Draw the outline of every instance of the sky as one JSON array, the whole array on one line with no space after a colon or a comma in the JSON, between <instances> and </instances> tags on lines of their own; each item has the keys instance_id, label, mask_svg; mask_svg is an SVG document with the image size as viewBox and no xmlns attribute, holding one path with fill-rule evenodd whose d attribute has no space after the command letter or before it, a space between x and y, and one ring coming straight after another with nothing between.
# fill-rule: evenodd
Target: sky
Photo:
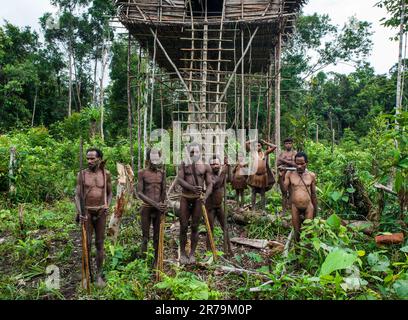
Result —
<instances>
[{"instance_id":1,"label":"sky","mask_svg":"<svg viewBox=\"0 0 408 320\"><path fill-rule=\"evenodd\" d=\"M398 43L388 39L397 33L397 29L391 29L382 27L379 20L387 14L384 9L373 7L378 0L309 0L308 4L303 8L304 14L312 14L316 12L320 14L328 14L334 24L342 26L346 23L349 17L354 15L360 20L364 20L372 23L372 30L375 32L372 38L374 45L371 56L368 60L374 67L376 72L380 74L387 73L392 66L397 62L398 56ZM49 0L24 0L12 1L0 0L0 21L2 25L4 19L19 26L30 26L39 32L38 18L46 12L51 12L55 13L56 9L50 5ZM354 68L348 65L340 64L340 65L326 69L326 71L333 71L345 73L353 72Z\"/></svg>"}]
</instances>

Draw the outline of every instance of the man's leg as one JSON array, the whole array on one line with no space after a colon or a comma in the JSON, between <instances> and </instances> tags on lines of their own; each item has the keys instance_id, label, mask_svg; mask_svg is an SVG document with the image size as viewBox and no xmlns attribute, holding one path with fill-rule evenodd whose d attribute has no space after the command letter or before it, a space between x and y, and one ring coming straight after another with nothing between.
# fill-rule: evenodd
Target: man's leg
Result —
<instances>
[{"instance_id":1,"label":"man's leg","mask_svg":"<svg viewBox=\"0 0 408 320\"><path fill-rule=\"evenodd\" d=\"M141 252L143 260L144 259L146 259L148 243L149 239L150 223L151 218L150 215L150 208L144 207L142 207L141 212L141 218L142 238Z\"/></svg>"},{"instance_id":2,"label":"man's leg","mask_svg":"<svg viewBox=\"0 0 408 320\"><path fill-rule=\"evenodd\" d=\"M195 200L195 202L192 210L193 212L192 216L191 231L191 250L189 260L190 263L195 263L195 253L199 238L199 225L201 218L203 214L202 209L202 205L201 200Z\"/></svg>"},{"instance_id":3,"label":"man's leg","mask_svg":"<svg viewBox=\"0 0 408 320\"><path fill-rule=\"evenodd\" d=\"M292 208L291 212L292 216L292 224L294 229L295 235L295 240L298 241L300 240L300 212L292 203Z\"/></svg>"},{"instance_id":4,"label":"man's leg","mask_svg":"<svg viewBox=\"0 0 408 320\"><path fill-rule=\"evenodd\" d=\"M185 264L189 261L188 260L186 253L187 235L188 230L189 210L188 200L183 197L181 197L180 204L180 235L179 239L180 243L180 262L181 264Z\"/></svg>"},{"instance_id":5,"label":"man's leg","mask_svg":"<svg viewBox=\"0 0 408 320\"><path fill-rule=\"evenodd\" d=\"M94 224L95 226L95 243L97 252L96 256L97 274L97 282L99 286L104 286L105 284L102 278L103 269L104 253L105 228L106 226L106 214L104 210L102 209Z\"/></svg>"},{"instance_id":6,"label":"man's leg","mask_svg":"<svg viewBox=\"0 0 408 320\"><path fill-rule=\"evenodd\" d=\"M310 219L311 221L314 217L314 208L312 204L310 203L308 207L305 211L305 219Z\"/></svg>"}]
</instances>

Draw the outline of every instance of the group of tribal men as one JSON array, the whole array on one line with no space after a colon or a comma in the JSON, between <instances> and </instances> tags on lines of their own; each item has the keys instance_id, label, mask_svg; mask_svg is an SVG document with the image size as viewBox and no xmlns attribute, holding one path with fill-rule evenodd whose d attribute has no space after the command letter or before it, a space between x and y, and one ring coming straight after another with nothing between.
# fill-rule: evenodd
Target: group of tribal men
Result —
<instances>
[{"instance_id":1,"label":"group of tribal men","mask_svg":"<svg viewBox=\"0 0 408 320\"><path fill-rule=\"evenodd\" d=\"M257 193L261 195L261 209L265 211L266 201L265 193L275 184L275 178L269 166L269 155L276 150L276 146L264 140L246 142L247 150L250 150L250 144L256 142L256 149L250 153L252 170L248 170L248 164L242 152L238 154L237 162L231 169L225 157L223 166L218 156L213 156L207 165L203 160L200 144L192 143L186 147L187 156L178 169L177 182L182 190L180 201L180 231L179 235L180 249L180 264L192 264L196 263L195 254L199 238L199 226L204 209L206 210L211 230L213 230L216 217L226 236L228 232L223 207L224 192L225 184L229 181L236 192L237 207L242 207L244 202L244 192L248 185L252 190L252 208L255 209ZM90 246L93 230L95 231L96 260L97 272L96 282L100 287L104 285L102 271L104 255L104 245L106 218L112 199L112 186L110 173L104 168L102 151L95 148L87 149L88 168L78 174L76 193L77 221L87 224L88 240ZM293 141L290 137L284 141L284 150L278 157L278 183L282 192L283 215L289 207L291 212L296 241L300 239L301 220L314 218L317 214L316 175L307 170L308 159L306 153L293 151ZM147 151L146 168L138 171L137 195L142 202L141 213L142 242L141 249L144 258L147 251L150 227L153 223L153 242L155 253L154 266L157 262L160 224L160 217L167 212L166 195L166 173L163 169L160 150L154 148ZM188 255L186 249L189 221L191 229L191 246ZM226 254L232 254L231 244L226 237L227 250ZM85 204L85 212L81 212L81 196ZM207 248L209 248L209 238L207 234Z\"/></svg>"}]
</instances>

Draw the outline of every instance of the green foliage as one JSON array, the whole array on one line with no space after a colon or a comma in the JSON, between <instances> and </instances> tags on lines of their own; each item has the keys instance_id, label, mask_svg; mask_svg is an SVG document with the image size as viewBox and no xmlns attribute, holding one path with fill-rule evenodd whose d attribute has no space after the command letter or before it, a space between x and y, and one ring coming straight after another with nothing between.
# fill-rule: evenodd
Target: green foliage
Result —
<instances>
[{"instance_id":1,"label":"green foliage","mask_svg":"<svg viewBox=\"0 0 408 320\"><path fill-rule=\"evenodd\" d=\"M177 273L175 277L172 277L164 275L163 281L155 285L156 288L163 290L167 290L171 292L171 297L176 299L183 300L212 300L217 299L220 295L220 293L209 289L208 284L198 279L196 275L192 273L183 271Z\"/></svg>"}]
</instances>

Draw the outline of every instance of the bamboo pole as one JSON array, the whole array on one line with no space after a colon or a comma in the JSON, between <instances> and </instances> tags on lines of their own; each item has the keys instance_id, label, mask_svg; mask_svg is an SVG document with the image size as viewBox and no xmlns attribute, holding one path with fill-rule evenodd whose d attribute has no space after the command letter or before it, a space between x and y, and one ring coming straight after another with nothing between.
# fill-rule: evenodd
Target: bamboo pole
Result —
<instances>
[{"instance_id":1,"label":"bamboo pole","mask_svg":"<svg viewBox=\"0 0 408 320\"><path fill-rule=\"evenodd\" d=\"M128 129L130 150L130 156L132 169L134 172L134 157L133 142L132 121L132 116L131 95L131 36L129 32L128 36L128 40L127 61L127 93L128 115Z\"/></svg>"},{"instance_id":2,"label":"bamboo pole","mask_svg":"<svg viewBox=\"0 0 408 320\"><path fill-rule=\"evenodd\" d=\"M137 95L137 110L138 130L138 171L140 171L142 166L141 153L141 144L140 146L141 138L141 122L142 124L141 115L141 107L142 103L141 102L142 98L141 97L141 92L142 94L141 87L142 81L140 76L141 72L142 57L141 56L141 47L139 47L138 63L137 74L138 78Z\"/></svg>"},{"instance_id":3,"label":"bamboo pole","mask_svg":"<svg viewBox=\"0 0 408 320\"><path fill-rule=\"evenodd\" d=\"M241 128L244 129L245 127L245 96L244 77L244 64L245 60L243 59L241 63ZM241 33L241 57L244 57L244 31L242 28Z\"/></svg>"},{"instance_id":4,"label":"bamboo pole","mask_svg":"<svg viewBox=\"0 0 408 320\"><path fill-rule=\"evenodd\" d=\"M279 30L275 52L275 144L277 147L276 153L279 154L281 147L281 102L280 89L281 81L281 46L282 36ZM277 161L278 157L276 157L276 161L275 168L277 165Z\"/></svg>"}]
</instances>

